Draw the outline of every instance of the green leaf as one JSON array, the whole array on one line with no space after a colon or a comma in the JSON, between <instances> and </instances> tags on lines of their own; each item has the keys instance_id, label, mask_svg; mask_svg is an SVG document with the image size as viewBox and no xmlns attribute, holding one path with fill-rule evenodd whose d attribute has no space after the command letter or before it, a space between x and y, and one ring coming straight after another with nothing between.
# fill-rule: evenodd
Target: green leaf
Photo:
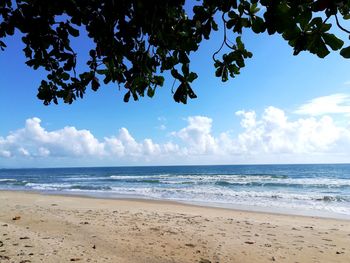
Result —
<instances>
[{"instance_id":1,"label":"green leaf","mask_svg":"<svg viewBox=\"0 0 350 263\"><path fill-rule=\"evenodd\" d=\"M317 45L319 45L316 53L318 57L323 58L327 56L330 52L329 51L324 43L321 42Z\"/></svg>"},{"instance_id":2,"label":"green leaf","mask_svg":"<svg viewBox=\"0 0 350 263\"><path fill-rule=\"evenodd\" d=\"M221 77L223 72L223 66L219 66L216 71L215 74L216 77Z\"/></svg>"},{"instance_id":3,"label":"green leaf","mask_svg":"<svg viewBox=\"0 0 350 263\"><path fill-rule=\"evenodd\" d=\"M187 102L187 96L185 86L183 83L181 83L175 92L173 97L176 102L182 102L184 104L188 103Z\"/></svg>"},{"instance_id":4,"label":"green leaf","mask_svg":"<svg viewBox=\"0 0 350 263\"><path fill-rule=\"evenodd\" d=\"M238 50L244 50L244 45L242 41L240 36L239 35L236 39L237 46Z\"/></svg>"},{"instance_id":5,"label":"green leaf","mask_svg":"<svg viewBox=\"0 0 350 263\"><path fill-rule=\"evenodd\" d=\"M74 37L78 37L79 35L79 30L76 29L69 25L67 25L67 27L69 34L73 36Z\"/></svg>"},{"instance_id":6,"label":"green leaf","mask_svg":"<svg viewBox=\"0 0 350 263\"><path fill-rule=\"evenodd\" d=\"M96 70L97 73L101 75L106 75L109 71L106 69L102 69L100 70Z\"/></svg>"},{"instance_id":7,"label":"green leaf","mask_svg":"<svg viewBox=\"0 0 350 263\"><path fill-rule=\"evenodd\" d=\"M184 77L187 77L189 74L189 65L190 64L186 63L182 65L182 71L184 75Z\"/></svg>"},{"instance_id":8,"label":"green leaf","mask_svg":"<svg viewBox=\"0 0 350 263\"><path fill-rule=\"evenodd\" d=\"M4 49L6 46L6 44L2 41L0 39L0 48L3 52L4 50Z\"/></svg>"},{"instance_id":9,"label":"green leaf","mask_svg":"<svg viewBox=\"0 0 350 263\"><path fill-rule=\"evenodd\" d=\"M257 7L257 3L253 3L250 7L250 13L253 14L257 13L257 12L261 9Z\"/></svg>"},{"instance_id":10,"label":"green leaf","mask_svg":"<svg viewBox=\"0 0 350 263\"><path fill-rule=\"evenodd\" d=\"M180 52L179 55L179 60L180 62L186 64L184 63L189 63L190 61L186 53L184 52Z\"/></svg>"},{"instance_id":11,"label":"green leaf","mask_svg":"<svg viewBox=\"0 0 350 263\"><path fill-rule=\"evenodd\" d=\"M305 10L305 12L301 13L299 19L300 27L303 29L307 26L310 21L312 17L312 12L309 10Z\"/></svg>"},{"instance_id":12,"label":"green leaf","mask_svg":"<svg viewBox=\"0 0 350 263\"><path fill-rule=\"evenodd\" d=\"M228 12L228 16L231 18L233 18L237 17L237 14L233 11L232 10Z\"/></svg>"},{"instance_id":13,"label":"green leaf","mask_svg":"<svg viewBox=\"0 0 350 263\"><path fill-rule=\"evenodd\" d=\"M100 86L98 79L95 77L92 79L91 86L93 90L93 91L97 91Z\"/></svg>"},{"instance_id":14,"label":"green leaf","mask_svg":"<svg viewBox=\"0 0 350 263\"><path fill-rule=\"evenodd\" d=\"M231 0L231 5L235 10L237 7L237 0Z\"/></svg>"},{"instance_id":15,"label":"green leaf","mask_svg":"<svg viewBox=\"0 0 350 263\"><path fill-rule=\"evenodd\" d=\"M124 100L123 98L124 102L128 102L130 98L131 93L129 90L124 96Z\"/></svg>"},{"instance_id":16,"label":"green leaf","mask_svg":"<svg viewBox=\"0 0 350 263\"><path fill-rule=\"evenodd\" d=\"M64 72L61 76L62 79L66 81L70 78L70 75L68 73Z\"/></svg>"},{"instance_id":17,"label":"green leaf","mask_svg":"<svg viewBox=\"0 0 350 263\"><path fill-rule=\"evenodd\" d=\"M256 18L252 20L252 28L253 32L257 33L261 33L265 31L266 27L265 29L265 24L263 19L259 17L256 17Z\"/></svg>"},{"instance_id":18,"label":"green leaf","mask_svg":"<svg viewBox=\"0 0 350 263\"><path fill-rule=\"evenodd\" d=\"M154 83L155 81L156 85L163 86L164 82L164 77L162 76L155 76L154 79Z\"/></svg>"},{"instance_id":19,"label":"green leaf","mask_svg":"<svg viewBox=\"0 0 350 263\"><path fill-rule=\"evenodd\" d=\"M187 90L188 96L192 99L197 98L197 96L189 85L187 85L187 88L188 92Z\"/></svg>"},{"instance_id":20,"label":"green leaf","mask_svg":"<svg viewBox=\"0 0 350 263\"><path fill-rule=\"evenodd\" d=\"M176 79L181 80L183 80L183 78L178 72L176 69L172 69L171 71L171 75Z\"/></svg>"},{"instance_id":21,"label":"green leaf","mask_svg":"<svg viewBox=\"0 0 350 263\"><path fill-rule=\"evenodd\" d=\"M106 76L104 80L102 81L106 84L108 84L111 80L111 75L110 74L106 74Z\"/></svg>"},{"instance_id":22,"label":"green leaf","mask_svg":"<svg viewBox=\"0 0 350 263\"><path fill-rule=\"evenodd\" d=\"M323 36L323 38L326 44L332 48L332 50L338 50L342 47L344 43L341 39L337 38L334 34L326 33L324 33Z\"/></svg>"},{"instance_id":23,"label":"green leaf","mask_svg":"<svg viewBox=\"0 0 350 263\"><path fill-rule=\"evenodd\" d=\"M323 21L321 17L316 17L312 19L310 23L311 25L315 25L320 28L321 27L323 26Z\"/></svg>"},{"instance_id":24,"label":"green leaf","mask_svg":"<svg viewBox=\"0 0 350 263\"><path fill-rule=\"evenodd\" d=\"M211 23L212 28L214 31L218 31L218 25L217 24L213 19Z\"/></svg>"},{"instance_id":25,"label":"green leaf","mask_svg":"<svg viewBox=\"0 0 350 263\"><path fill-rule=\"evenodd\" d=\"M322 32L326 32L329 31L332 26L332 24L322 24L321 29Z\"/></svg>"},{"instance_id":26,"label":"green leaf","mask_svg":"<svg viewBox=\"0 0 350 263\"><path fill-rule=\"evenodd\" d=\"M344 48L340 51L340 55L344 57L345 58L350 58L350 46L345 48Z\"/></svg>"},{"instance_id":27,"label":"green leaf","mask_svg":"<svg viewBox=\"0 0 350 263\"><path fill-rule=\"evenodd\" d=\"M222 81L225 82L228 80L228 70L225 66L225 68L223 68L222 77Z\"/></svg>"},{"instance_id":28,"label":"green leaf","mask_svg":"<svg viewBox=\"0 0 350 263\"><path fill-rule=\"evenodd\" d=\"M187 77L188 82L193 82L193 80L197 79L198 75L196 74L197 73L191 72L188 77L188 79Z\"/></svg>"},{"instance_id":29,"label":"green leaf","mask_svg":"<svg viewBox=\"0 0 350 263\"><path fill-rule=\"evenodd\" d=\"M155 93L155 89L152 89L150 86L147 91L147 95L151 98L153 97Z\"/></svg>"},{"instance_id":30,"label":"green leaf","mask_svg":"<svg viewBox=\"0 0 350 263\"><path fill-rule=\"evenodd\" d=\"M236 23L235 19L231 19L227 21L226 25L227 29L231 29Z\"/></svg>"}]
</instances>

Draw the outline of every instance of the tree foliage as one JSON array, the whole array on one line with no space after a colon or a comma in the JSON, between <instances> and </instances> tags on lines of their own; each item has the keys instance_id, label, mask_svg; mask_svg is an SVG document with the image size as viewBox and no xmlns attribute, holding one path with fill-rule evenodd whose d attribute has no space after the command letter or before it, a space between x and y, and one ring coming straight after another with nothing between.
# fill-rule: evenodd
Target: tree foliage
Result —
<instances>
[{"instance_id":1,"label":"tree foliage","mask_svg":"<svg viewBox=\"0 0 350 263\"><path fill-rule=\"evenodd\" d=\"M0 0L0 50L6 49L6 37L20 32L25 47L23 51L27 59L26 64L34 69L43 68L48 72L46 79L42 80L37 95L46 105L61 99L67 103L71 103L77 98L82 98L89 85L94 91L98 90L102 82L106 84L111 82L123 86L126 90L124 101L128 102L131 96L135 100L145 95L153 98L156 88L164 85L164 72L169 71L176 81L173 97L176 102L186 103L188 98L196 98L195 92L191 89L191 83L197 78L197 74L190 69L190 54L197 51L203 39L209 39L212 31L217 31L222 24L223 37L221 47L213 53L215 75L225 81L238 75L245 64L245 59L252 57L252 53L246 49L241 37L245 30L251 30L256 33L280 34L294 50L294 56L303 51L308 51L323 59L332 50L339 50L343 57L350 58L350 47L343 48L344 43L340 37L331 33L331 28L334 24L348 35L350 33L341 23L350 18L349 10L350 0L202 0L193 3L193 10L185 10L185 0L172 1L168 0L157 1L127 0ZM94 48L90 50L85 73L76 73L77 54L71 45L72 38L78 37L83 29L94 42Z\"/></svg>"}]
</instances>

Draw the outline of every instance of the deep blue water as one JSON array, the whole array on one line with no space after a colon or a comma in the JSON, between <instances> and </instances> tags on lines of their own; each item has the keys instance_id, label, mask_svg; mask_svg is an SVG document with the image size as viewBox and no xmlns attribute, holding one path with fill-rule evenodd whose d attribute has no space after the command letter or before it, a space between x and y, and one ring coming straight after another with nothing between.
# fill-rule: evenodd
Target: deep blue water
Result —
<instances>
[{"instance_id":1,"label":"deep blue water","mask_svg":"<svg viewBox=\"0 0 350 263\"><path fill-rule=\"evenodd\" d=\"M152 167L121 167L75 168L25 169L0 169L0 190L33 190L47 193L82 194L104 197L132 197L152 199L172 200L227 207L244 208L249 209L254 207L262 210L275 211L303 211L307 214L324 214L350 216L350 164L319 164L315 165L245 165L223 166L174 166Z\"/></svg>"}]
</instances>

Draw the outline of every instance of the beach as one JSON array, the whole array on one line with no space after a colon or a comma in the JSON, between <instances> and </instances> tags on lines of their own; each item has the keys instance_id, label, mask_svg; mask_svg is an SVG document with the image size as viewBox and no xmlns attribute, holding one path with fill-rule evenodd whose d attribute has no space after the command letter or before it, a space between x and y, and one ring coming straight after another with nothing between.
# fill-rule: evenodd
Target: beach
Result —
<instances>
[{"instance_id":1,"label":"beach","mask_svg":"<svg viewBox=\"0 0 350 263\"><path fill-rule=\"evenodd\" d=\"M53 195L15 191L0 191L0 262L169 262L301 262L350 262L350 221L346 220L243 211L181 204L175 202L121 199L117 200L73 196Z\"/></svg>"}]
</instances>

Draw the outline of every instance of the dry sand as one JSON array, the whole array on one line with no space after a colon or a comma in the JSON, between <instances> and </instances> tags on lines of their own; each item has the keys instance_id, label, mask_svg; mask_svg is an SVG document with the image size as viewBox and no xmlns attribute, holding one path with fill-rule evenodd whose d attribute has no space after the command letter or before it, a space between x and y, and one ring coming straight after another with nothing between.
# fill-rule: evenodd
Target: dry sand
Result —
<instances>
[{"instance_id":1,"label":"dry sand","mask_svg":"<svg viewBox=\"0 0 350 263\"><path fill-rule=\"evenodd\" d=\"M110 200L79 197L45 195L30 193L0 191L0 262L91 262L182 262L238 262L242 263L269 262L326 262L350 262L350 221L330 219L239 211L224 209L200 207L169 202L162 202L135 200Z\"/></svg>"}]
</instances>

